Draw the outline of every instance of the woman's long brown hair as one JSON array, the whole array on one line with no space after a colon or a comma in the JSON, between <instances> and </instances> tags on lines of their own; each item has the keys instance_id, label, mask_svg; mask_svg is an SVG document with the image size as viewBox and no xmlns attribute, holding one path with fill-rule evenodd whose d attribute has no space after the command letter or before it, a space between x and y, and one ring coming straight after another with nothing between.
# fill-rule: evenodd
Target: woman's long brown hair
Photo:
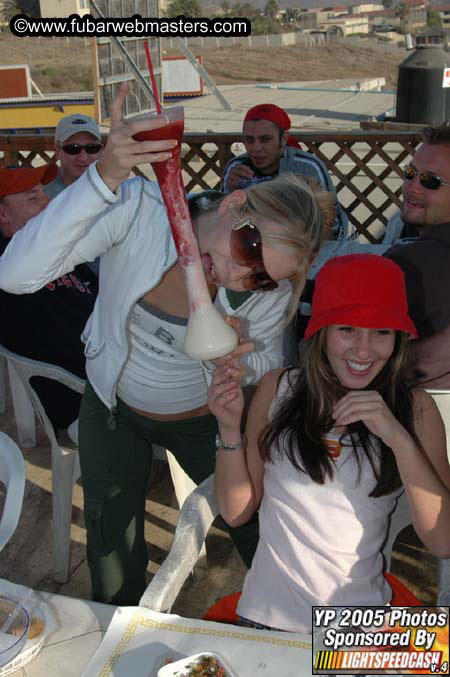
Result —
<instances>
[{"instance_id":1,"label":"woman's long brown hair","mask_svg":"<svg viewBox=\"0 0 450 677\"><path fill-rule=\"evenodd\" d=\"M309 475L315 483L324 484L327 478L332 478L334 470L325 442L325 436L334 426L332 415L333 405L348 391L338 380L329 363L326 353L326 327L310 337L304 357L303 367L298 375L293 369L287 370L289 388L275 415L261 435L259 441L261 456L266 461L273 462L285 454L298 471ZM413 405L411 385L406 376L408 339L406 333L397 331L393 353L383 368L366 389L378 391L395 417L405 428L420 447L413 425ZM374 472L377 484L369 496L376 497L391 493L402 485L394 454L380 439L374 445L374 438L362 421L348 425L341 439L349 434L359 473L361 473L361 460L356 447L362 448Z\"/></svg>"}]
</instances>

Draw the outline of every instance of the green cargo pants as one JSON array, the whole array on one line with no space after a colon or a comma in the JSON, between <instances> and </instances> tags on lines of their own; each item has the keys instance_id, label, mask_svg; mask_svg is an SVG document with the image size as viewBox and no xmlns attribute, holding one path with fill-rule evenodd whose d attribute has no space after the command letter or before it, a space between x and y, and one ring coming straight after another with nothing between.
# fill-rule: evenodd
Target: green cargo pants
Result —
<instances>
[{"instance_id":1,"label":"green cargo pants","mask_svg":"<svg viewBox=\"0 0 450 677\"><path fill-rule=\"evenodd\" d=\"M145 575L148 562L148 556L144 535L145 503L152 463L152 443L170 449L187 474L198 484L215 471L215 439L217 424L215 416L209 415L178 421L162 422L148 419L134 412L119 400L114 431L108 427L109 410L99 399L91 386L87 383L80 410L79 425L79 449L84 499L84 507L87 535L87 554L92 583L92 598L96 601L120 605L137 605L146 587ZM246 565L250 565L258 540L258 523L256 515L249 523L229 531Z\"/></svg>"}]
</instances>

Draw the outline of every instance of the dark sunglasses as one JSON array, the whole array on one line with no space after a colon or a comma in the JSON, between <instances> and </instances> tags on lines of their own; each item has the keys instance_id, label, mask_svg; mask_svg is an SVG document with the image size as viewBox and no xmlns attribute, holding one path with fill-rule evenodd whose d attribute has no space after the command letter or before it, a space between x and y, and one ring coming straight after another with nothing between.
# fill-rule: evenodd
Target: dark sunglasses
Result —
<instances>
[{"instance_id":1,"label":"dark sunglasses","mask_svg":"<svg viewBox=\"0 0 450 677\"><path fill-rule=\"evenodd\" d=\"M439 189L443 185L450 186L450 183L445 181L440 177L429 172L419 172L413 165L409 164L403 168L403 178L409 181L412 180L417 176L419 177L419 181L422 186L426 188L431 190L435 190Z\"/></svg>"},{"instance_id":2,"label":"dark sunglasses","mask_svg":"<svg viewBox=\"0 0 450 677\"><path fill-rule=\"evenodd\" d=\"M67 154L74 156L77 155L84 149L87 154L92 155L99 153L103 145L99 143L95 143L81 144L73 143L71 144L66 144L62 146L62 150Z\"/></svg>"},{"instance_id":3,"label":"dark sunglasses","mask_svg":"<svg viewBox=\"0 0 450 677\"><path fill-rule=\"evenodd\" d=\"M244 288L248 290L270 291L278 287L278 283L270 277L266 270L263 259L262 252L262 244L260 232L256 227L249 219L243 218L232 226L230 238L230 249L232 257L239 265L252 268L254 272L250 273L243 281Z\"/></svg>"}]
</instances>

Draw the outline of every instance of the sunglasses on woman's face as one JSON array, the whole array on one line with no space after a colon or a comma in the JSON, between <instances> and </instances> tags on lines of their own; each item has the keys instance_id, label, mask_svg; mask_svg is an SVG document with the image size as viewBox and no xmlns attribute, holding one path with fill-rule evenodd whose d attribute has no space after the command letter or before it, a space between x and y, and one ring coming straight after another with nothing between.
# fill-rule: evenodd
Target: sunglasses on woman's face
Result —
<instances>
[{"instance_id":1,"label":"sunglasses on woman's face","mask_svg":"<svg viewBox=\"0 0 450 677\"><path fill-rule=\"evenodd\" d=\"M66 144L62 146L62 150L67 154L74 156L79 154L83 149L87 154L92 155L99 153L102 147L101 143L95 143L81 144L74 143L70 144Z\"/></svg>"},{"instance_id":2,"label":"sunglasses on woman's face","mask_svg":"<svg viewBox=\"0 0 450 677\"><path fill-rule=\"evenodd\" d=\"M278 282L272 279L267 272L263 261L261 236L259 231L253 223L248 219L243 218L232 226L230 238L230 249L232 257L239 265L251 268L254 271L248 275L243 281L243 285L245 289L249 290L270 291L278 287Z\"/></svg>"},{"instance_id":3,"label":"sunglasses on woman's face","mask_svg":"<svg viewBox=\"0 0 450 677\"><path fill-rule=\"evenodd\" d=\"M428 189L432 190L436 190L443 186L450 186L450 183L438 176L429 172L419 172L413 165L409 164L403 168L403 178L409 181L412 180L417 176L419 177L419 181L422 186Z\"/></svg>"}]
</instances>

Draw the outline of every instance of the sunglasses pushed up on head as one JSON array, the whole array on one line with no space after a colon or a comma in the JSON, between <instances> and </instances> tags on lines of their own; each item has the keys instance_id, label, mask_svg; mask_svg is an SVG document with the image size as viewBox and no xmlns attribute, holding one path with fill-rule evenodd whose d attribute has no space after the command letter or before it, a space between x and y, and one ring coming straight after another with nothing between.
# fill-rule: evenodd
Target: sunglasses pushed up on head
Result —
<instances>
[{"instance_id":1,"label":"sunglasses pushed up on head","mask_svg":"<svg viewBox=\"0 0 450 677\"><path fill-rule=\"evenodd\" d=\"M243 280L243 285L245 289L249 290L270 291L278 287L278 283L269 276L265 267L263 259L261 235L259 231L249 218L242 218L232 226L230 238L230 249L232 257L239 265L251 268L252 272Z\"/></svg>"},{"instance_id":2,"label":"sunglasses pushed up on head","mask_svg":"<svg viewBox=\"0 0 450 677\"><path fill-rule=\"evenodd\" d=\"M65 153L73 156L80 154L83 149L87 154L92 155L99 153L103 145L99 143L91 143L85 144L71 143L62 145L62 149Z\"/></svg>"},{"instance_id":3,"label":"sunglasses pushed up on head","mask_svg":"<svg viewBox=\"0 0 450 677\"><path fill-rule=\"evenodd\" d=\"M432 173L424 171L420 173L412 164L408 164L403 167L403 176L405 180L411 181L417 176L419 177L419 181L422 186L427 189L432 190L436 190L443 186L450 186L450 182L446 181L440 177Z\"/></svg>"}]
</instances>

